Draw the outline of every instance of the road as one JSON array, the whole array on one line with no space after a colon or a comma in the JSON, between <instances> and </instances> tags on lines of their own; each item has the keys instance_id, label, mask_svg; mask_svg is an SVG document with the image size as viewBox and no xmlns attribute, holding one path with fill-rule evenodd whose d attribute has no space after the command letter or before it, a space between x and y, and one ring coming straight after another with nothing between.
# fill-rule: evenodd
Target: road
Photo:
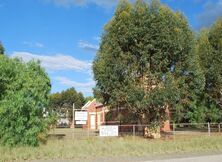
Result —
<instances>
[{"instance_id":1,"label":"road","mask_svg":"<svg viewBox=\"0 0 222 162\"><path fill-rule=\"evenodd\" d=\"M192 154L182 155L184 156L178 155L171 156L165 157L161 157L160 155L159 160L157 160L158 158L156 157L127 157L129 156L123 157L111 157L107 158L107 157L91 159L74 159L66 160L62 159L46 160L33 160L29 162L80 162L78 161L85 162L222 162L222 154L206 155L201 155L197 156L197 155L190 153ZM150 160L145 160L148 159Z\"/></svg>"},{"instance_id":2,"label":"road","mask_svg":"<svg viewBox=\"0 0 222 162\"><path fill-rule=\"evenodd\" d=\"M212 155L204 156L192 157L182 158L178 158L163 160L159 160L143 161L146 162L222 162L222 154L220 155Z\"/></svg>"}]
</instances>

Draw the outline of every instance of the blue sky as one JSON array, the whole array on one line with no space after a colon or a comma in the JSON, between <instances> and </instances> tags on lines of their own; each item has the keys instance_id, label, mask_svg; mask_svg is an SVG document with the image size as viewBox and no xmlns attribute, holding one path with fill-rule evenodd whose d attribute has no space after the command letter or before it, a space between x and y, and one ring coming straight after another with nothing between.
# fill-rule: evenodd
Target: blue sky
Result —
<instances>
[{"instance_id":1,"label":"blue sky","mask_svg":"<svg viewBox=\"0 0 222 162\"><path fill-rule=\"evenodd\" d=\"M118 0L0 0L0 40L3 44L6 50L6 54L11 57L21 57L24 61L28 61L32 59L37 59L41 61L43 66L50 76L52 83L52 92L58 92L74 86L79 91L81 91L86 97L92 95L92 88L95 84L91 68L92 62L99 47L100 37L103 31L103 27L112 17ZM162 2L170 7L174 10L180 10L187 18L191 27L197 32L202 27L207 27L213 23L217 17L222 16L222 0L162 0Z\"/></svg>"}]
</instances>

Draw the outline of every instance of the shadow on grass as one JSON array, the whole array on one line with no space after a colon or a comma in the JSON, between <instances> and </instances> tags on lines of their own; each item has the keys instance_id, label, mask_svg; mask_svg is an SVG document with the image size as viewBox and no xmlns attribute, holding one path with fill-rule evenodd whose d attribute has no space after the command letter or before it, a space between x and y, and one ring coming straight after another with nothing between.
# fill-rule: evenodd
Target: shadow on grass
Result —
<instances>
[{"instance_id":1,"label":"shadow on grass","mask_svg":"<svg viewBox=\"0 0 222 162\"><path fill-rule=\"evenodd\" d=\"M60 140L65 138L66 134L49 134L48 137L48 139L59 139Z\"/></svg>"}]
</instances>

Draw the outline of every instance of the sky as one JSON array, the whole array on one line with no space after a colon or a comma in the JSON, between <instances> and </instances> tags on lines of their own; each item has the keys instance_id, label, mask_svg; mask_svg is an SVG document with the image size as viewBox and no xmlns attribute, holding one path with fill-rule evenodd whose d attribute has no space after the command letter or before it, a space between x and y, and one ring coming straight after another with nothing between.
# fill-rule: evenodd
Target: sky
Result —
<instances>
[{"instance_id":1,"label":"sky","mask_svg":"<svg viewBox=\"0 0 222 162\"><path fill-rule=\"evenodd\" d=\"M12 58L17 57L21 58L25 62L32 60L41 60L41 66L45 68L52 82L52 88L51 93L60 92L69 88L74 87L78 92L82 92L86 96L92 96L92 89L95 85L92 70L92 62L100 45L100 38L103 32L103 27L113 16L118 0L0 0L0 40L5 48L7 55ZM220 16L222 16L222 0L162 0L161 2L167 5L175 11L181 11L187 18L192 29L196 31L203 27L208 27Z\"/></svg>"}]
</instances>

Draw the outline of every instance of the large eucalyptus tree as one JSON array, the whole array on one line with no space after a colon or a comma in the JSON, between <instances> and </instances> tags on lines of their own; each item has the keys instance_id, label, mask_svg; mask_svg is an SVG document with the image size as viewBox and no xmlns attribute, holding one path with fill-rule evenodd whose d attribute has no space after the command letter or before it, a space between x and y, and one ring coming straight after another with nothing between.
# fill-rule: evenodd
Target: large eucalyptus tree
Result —
<instances>
[{"instance_id":1,"label":"large eucalyptus tree","mask_svg":"<svg viewBox=\"0 0 222 162\"><path fill-rule=\"evenodd\" d=\"M93 65L93 69L96 82L95 94L101 98L104 103L108 104L112 107L123 107L127 108L132 112L138 115L138 119L144 123L150 123L161 124L166 118L165 107L177 107L179 110L182 105L190 106L188 104L196 94L203 89L204 83L204 78L198 64L196 56L194 54L194 36L189 26L187 21L182 14L178 12L174 12L166 6L162 5L156 0L154 0L149 4L142 0L138 0L135 4L131 4L127 1L121 1L119 4L113 17L104 28L101 44Z\"/></svg>"}]
</instances>

